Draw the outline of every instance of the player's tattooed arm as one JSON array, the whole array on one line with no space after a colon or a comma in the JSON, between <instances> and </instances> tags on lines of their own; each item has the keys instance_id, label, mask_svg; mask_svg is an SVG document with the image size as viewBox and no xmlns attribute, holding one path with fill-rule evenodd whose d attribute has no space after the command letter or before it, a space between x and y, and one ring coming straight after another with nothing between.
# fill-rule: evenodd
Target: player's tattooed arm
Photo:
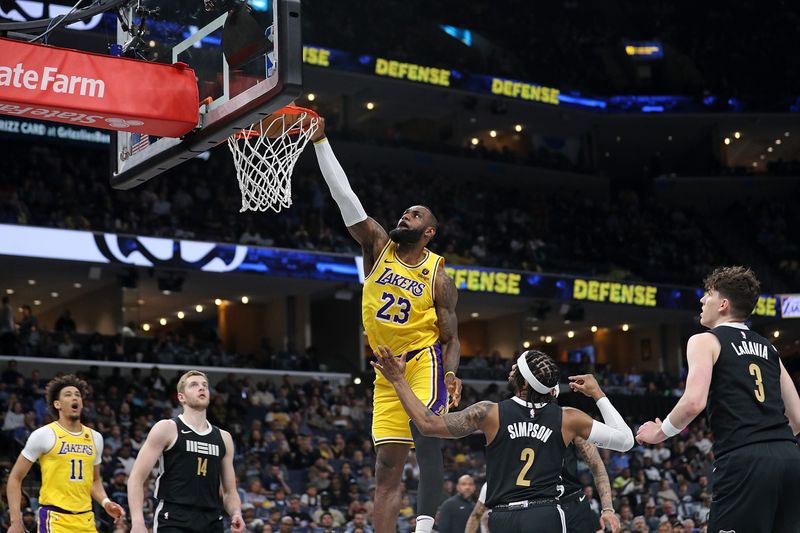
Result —
<instances>
[{"instance_id":1,"label":"player's tattooed arm","mask_svg":"<svg viewBox=\"0 0 800 533\"><path fill-rule=\"evenodd\" d=\"M441 417L448 433L447 437L454 438L462 438L484 428L488 418L494 409L496 413L497 408L495 403L487 401L482 401L468 407L462 411L446 414Z\"/></svg>"},{"instance_id":2,"label":"player's tattooed arm","mask_svg":"<svg viewBox=\"0 0 800 533\"><path fill-rule=\"evenodd\" d=\"M607 471L598 451L596 446L586 440L576 436L574 442L576 449L587 465L591 470L600 500L603 509L613 508L613 504L609 477Z\"/></svg>"}]
</instances>

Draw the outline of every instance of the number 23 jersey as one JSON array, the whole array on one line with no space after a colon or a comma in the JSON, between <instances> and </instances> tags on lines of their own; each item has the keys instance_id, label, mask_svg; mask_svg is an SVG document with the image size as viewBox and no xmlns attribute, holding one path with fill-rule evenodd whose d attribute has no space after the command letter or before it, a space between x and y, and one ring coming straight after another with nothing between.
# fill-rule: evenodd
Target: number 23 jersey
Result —
<instances>
[{"instance_id":1,"label":"number 23 jersey","mask_svg":"<svg viewBox=\"0 0 800 533\"><path fill-rule=\"evenodd\" d=\"M434 305L434 280L439 269L444 268L444 259L426 248L421 261L414 265L405 264L396 255L397 244L390 240L378 257L372 269L367 275L364 282L362 301L362 319L368 338L370 346L373 350L380 345L388 345L395 356L404 352L418 350L435 344L439 337L436 311Z\"/></svg>"}]
</instances>

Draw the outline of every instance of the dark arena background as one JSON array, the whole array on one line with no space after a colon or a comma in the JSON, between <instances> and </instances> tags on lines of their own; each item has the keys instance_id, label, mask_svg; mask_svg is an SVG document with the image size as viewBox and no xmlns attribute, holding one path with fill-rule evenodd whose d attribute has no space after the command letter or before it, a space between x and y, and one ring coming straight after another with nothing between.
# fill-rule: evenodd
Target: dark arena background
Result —
<instances>
[{"instance_id":1,"label":"dark arena background","mask_svg":"<svg viewBox=\"0 0 800 533\"><path fill-rule=\"evenodd\" d=\"M717 7L665 2L518 1L302 0L302 89L294 101L326 118L326 134L367 214L390 229L409 205L430 205L441 225L429 248L442 256L459 293L457 309L463 406L510 397L507 374L522 351L537 348L561 365L561 403L600 416L592 401L568 390L567 375L592 372L632 429L669 413L685 390L687 339L706 329L698 323L704 278L718 266L750 266L761 282L761 295L747 324L772 342L797 387L800 379L800 56L796 53L800 14L795 3L730 1ZM240 212L240 193L229 150L206 150L133 189L117 190L109 182L121 133L74 121L51 122L19 113L0 98L0 490L0 532L9 527L7 476L33 430L53 421L43 391L50 378L74 372L91 385L81 420L103 435L101 478L110 499L128 509L127 478L148 432L157 421L181 413L175 390L179 376L192 367L207 373L211 388L210 422L231 431L236 447L234 462L247 532L372 532L375 503L375 451L371 435L374 370L361 315L363 252L347 232L310 147L306 148L291 176L291 207L276 212ZM620 453L601 450L622 532L705 533L710 509L713 434L703 413L676 438ZM460 533L486 478L485 439L479 434L445 442L440 501L459 497L468 508L460 522L441 506L434 531ZM206 22L201 1L161 1L140 37L134 60L168 62L169 32L188 38ZM105 54L117 43L117 12L109 9L68 26L55 20L40 44ZM68 0L2 0L0 24L59 16L73 8ZM412 452L405 467L398 533L414 533L419 468ZM25 525L33 529L42 475L36 465L22 484ZM20 32L1 28L0 85L12 86L16 58L2 51ZM221 38L215 32L188 47L194 61L221 54ZM597 490L585 462L577 470L593 512L602 512ZM130 521L115 524L95 502L97 531L129 532ZM153 88L128 79L142 105L151 101ZM154 478L146 490L145 521L152 528ZM271 0L248 0L255 14L272 10ZM144 134L133 151L156 141ZM176 29L177 12L188 30Z\"/></svg>"}]
</instances>

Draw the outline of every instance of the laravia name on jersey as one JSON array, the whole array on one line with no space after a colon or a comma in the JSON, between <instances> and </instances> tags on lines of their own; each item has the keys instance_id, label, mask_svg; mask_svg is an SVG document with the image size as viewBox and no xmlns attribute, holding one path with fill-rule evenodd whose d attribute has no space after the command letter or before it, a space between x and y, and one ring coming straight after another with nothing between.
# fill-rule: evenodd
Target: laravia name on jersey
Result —
<instances>
[{"instance_id":1,"label":"laravia name on jersey","mask_svg":"<svg viewBox=\"0 0 800 533\"><path fill-rule=\"evenodd\" d=\"M105 91L105 84L103 80L59 73L58 68L53 66L45 66L41 72L31 69L26 69L22 63L18 63L13 67L0 65L0 86L5 86L30 90L51 91L55 93L103 98Z\"/></svg>"},{"instance_id":2,"label":"laravia name on jersey","mask_svg":"<svg viewBox=\"0 0 800 533\"><path fill-rule=\"evenodd\" d=\"M544 442L548 440L552 434L553 430L542 425L531 422L516 422L518 423L508 425L507 428L511 439L522 438L522 437L535 438Z\"/></svg>"},{"instance_id":3,"label":"laravia name on jersey","mask_svg":"<svg viewBox=\"0 0 800 533\"><path fill-rule=\"evenodd\" d=\"M381 285L392 285L404 290L410 291L413 295L418 297L422 295L427 285L398 274L394 273L390 267L385 267L384 271L376 281L375 283Z\"/></svg>"},{"instance_id":4,"label":"laravia name on jersey","mask_svg":"<svg viewBox=\"0 0 800 533\"><path fill-rule=\"evenodd\" d=\"M768 348L766 345L749 341L742 341L738 346L732 342L731 345L738 356L741 356L745 354L754 355L768 360Z\"/></svg>"},{"instance_id":5,"label":"laravia name on jersey","mask_svg":"<svg viewBox=\"0 0 800 533\"><path fill-rule=\"evenodd\" d=\"M77 444L65 442L62 442L60 448L58 452L59 455L72 454L84 454L90 456L94 455L94 446L85 444Z\"/></svg>"}]
</instances>

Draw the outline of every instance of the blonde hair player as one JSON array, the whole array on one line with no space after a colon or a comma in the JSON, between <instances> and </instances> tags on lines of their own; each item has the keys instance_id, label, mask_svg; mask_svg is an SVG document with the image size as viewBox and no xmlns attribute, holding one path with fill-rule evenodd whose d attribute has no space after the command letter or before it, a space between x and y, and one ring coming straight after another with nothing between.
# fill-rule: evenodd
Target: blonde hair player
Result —
<instances>
[{"instance_id":1,"label":"blonde hair player","mask_svg":"<svg viewBox=\"0 0 800 533\"><path fill-rule=\"evenodd\" d=\"M438 222L431 209L422 205L411 206L402 213L396 227L388 232L365 212L325 136L323 118L312 138L321 172L340 210L344 222L351 235L362 247L365 277L362 300L362 320L372 350L386 343L397 353L406 353L408 358L406 376L416 396L438 416L460 402L461 382L456 376L460 354L456 314L457 292L454 284L445 271L443 258L428 249L427 245L437 232ZM374 409L372 437L377 449L376 470L376 494L375 519L376 533L394 533L401 500L401 475L410 447L414 444L420 468L420 478L417 501L417 533L431 533L439 499L444 471L440 439L425 438L410 422L391 384L378 373L374 383Z\"/></svg>"},{"instance_id":2,"label":"blonde hair player","mask_svg":"<svg viewBox=\"0 0 800 533\"><path fill-rule=\"evenodd\" d=\"M178 399L183 407L183 413L176 418L159 421L150 431L137 457L128 481L128 498L132 521L131 533L147 533L143 513L144 485L158 459L160 472L156 481L155 498L157 502L152 533L223 533L223 508L231 517L231 532L238 533L244 532L244 522L241 515L241 502L237 489L233 464L234 446L231 434L208 423L206 413L210 400L208 378L203 372L192 370L182 375L177 385Z\"/></svg>"},{"instance_id":3,"label":"blonde hair player","mask_svg":"<svg viewBox=\"0 0 800 533\"><path fill-rule=\"evenodd\" d=\"M92 508L92 499L101 504L105 511L118 522L125 516L124 508L109 499L103 486L100 470L103 439L100 433L80 423L83 404L88 388L85 382L73 375L66 375L51 380L46 387L45 395L49 408L59 420L35 430L28 439L9 476L7 487L10 522L9 533L20 533L24 531L20 509L22 481L38 459L41 468L42 482L39 496L38 531L46 533L76 533L87 532L96 533L95 518Z\"/></svg>"}]
</instances>

